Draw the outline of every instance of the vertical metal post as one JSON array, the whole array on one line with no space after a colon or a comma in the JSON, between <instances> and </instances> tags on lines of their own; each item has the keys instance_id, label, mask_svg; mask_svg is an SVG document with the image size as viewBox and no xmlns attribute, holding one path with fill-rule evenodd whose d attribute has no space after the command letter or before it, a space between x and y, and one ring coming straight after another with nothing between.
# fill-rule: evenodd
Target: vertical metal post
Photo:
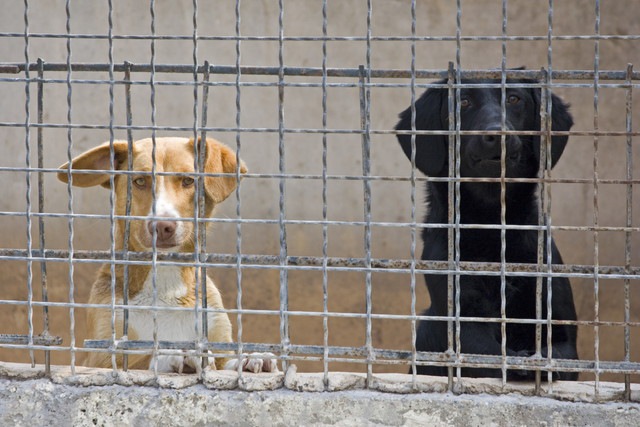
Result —
<instances>
[{"instance_id":1,"label":"vertical metal post","mask_svg":"<svg viewBox=\"0 0 640 427\"><path fill-rule=\"evenodd\" d=\"M31 96L30 86L31 82L29 70L29 38L28 1L25 0L24 19L25 29L24 36L25 46L24 44L25 71L25 166L27 170L25 174L26 184L26 235L28 256L27 263L27 307L28 339L29 355L32 367L35 367L35 357L33 349L33 337L34 333L33 324L33 272L32 249L33 245L32 234L31 177L31 153L30 110Z\"/></svg>"},{"instance_id":2,"label":"vertical metal post","mask_svg":"<svg viewBox=\"0 0 640 427\"><path fill-rule=\"evenodd\" d=\"M552 305L553 291L552 283L553 261L552 235L551 220L551 186L549 182L552 165L551 146L552 148L552 138L550 133L552 130L552 97L551 88L552 84L551 77L551 73L547 73L546 76L545 94L544 98L546 103L544 116L546 133L544 140L546 142L541 149L545 151L541 156L545 162L543 172L544 181L543 182L544 216L545 235L546 269L548 275L545 280L546 284L546 306L547 310L546 327L546 333L547 361L550 366L553 362L553 309ZM548 370L547 375L548 394L553 393L553 372Z\"/></svg>"},{"instance_id":3,"label":"vertical metal post","mask_svg":"<svg viewBox=\"0 0 640 427\"><path fill-rule=\"evenodd\" d=\"M552 47L553 25L553 15L554 7L553 0L549 0L547 18L547 70L542 69L544 85L540 90L540 119L541 127L540 146L539 177L541 181L538 186L540 204L539 208L538 225L547 229L540 229L538 233L538 265L542 267L544 260L544 244L550 245L551 239L549 224L550 206L550 189L546 180L551 164L550 152L551 148L551 111L552 105L551 90L551 78L553 71L553 51ZM542 320L542 299L543 281L541 277L536 277L536 320ZM547 360L551 358L549 343L551 339L551 317L550 304L548 304L547 311L546 334L547 346ZM542 324L536 324L536 356L542 356ZM541 394L541 388L542 372L538 370L535 377L535 390L537 395ZM547 393L551 394L553 390L552 373L547 371ZM549 277L546 281L547 298L550 302L551 281ZM550 258L551 252L547 252L548 261ZM550 266L551 262L546 263Z\"/></svg>"},{"instance_id":4,"label":"vertical metal post","mask_svg":"<svg viewBox=\"0 0 640 427\"><path fill-rule=\"evenodd\" d=\"M502 384L506 386L507 374L506 362L507 350L506 279L506 185L505 181L506 175L506 137L504 133L501 133L500 138L500 213L500 302L501 330ZM501 69L500 96L501 100L501 132L507 131L506 118L506 59L507 51L505 38L501 44L502 48ZM507 37L507 0L502 0L502 36Z\"/></svg>"},{"instance_id":5,"label":"vertical metal post","mask_svg":"<svg viewBox=\"0 0 640 427\"><path fill-rule=\"evenodd\" d=\"M416 1L412 0L411 5L411 32L412 36L411 47L411 111L411 129L413 133L411 135L411 169L410 177L411 191L411 240L410 251L411 263L410 268L411 322L411 381L413 390L417 390L417 354L416 341L417 337L416 312L417 299L416 292L416 277L415 266L416 262L417 228L416 209L417 205L416 198L416 137L415 133L416 127L416 60L416 25L417 21L416 14Z\"/></svg>"},{"instance_id":6,"label":"vertical metal post","mask_svg":"<svg viewBox=\"0 0 640 427\"><path fill-rule=\"evenodd\" d=\"M328 274L327 270L328 258L328 208L327 187L328 185L327 172L328 165L327 160L328 149L326 128L327 130L327 42L326 42L328 22L327 13L327 0L323 0L322 5L322 29L323 33L322 52L323 57L322 62L322 127L323 131L322 138L322 216L323 220L322 231L323 240L322 255L322 270L323 308L323 383L326 391L329 387L329 346L328 305Z\"/></svg>"},{"instance_id":7,"label":"vertical metal post","mask_svg":"<svg viewBox=\"0 0 640 427\"><path fill-rule=\"evenodd\" d=\"M66 19L66 33L67 37L66 46L66 58L67 74L66 78L67 96L67 153L68 167L67 171L68 213L68 268L69 290L68 297L69 301L70 329L70 365L72 375L75 375L75 355L76 351L75 346L75 303L74 266L73 262L74 256L74 248L73 244L74 236L73 197L72 185L73 177L71 172L72 168L71 162L72 158L73 141L72 134L72 89L71 76L72 72L71 63L72 52L71 45L71 0L67 0L65 5Z\"/></svg>"},{"instance_id":8,"label":"vertical metal post","mask_svg":"<svg viewBox=\"0 0 640 427\"><path fill-rule=\"evenodd\" d=\"M595 395L596 401L599 397L600 374L599 339L599 324L600 320L599 311L599 233L598 229L599 223L599 161L598 157L599 145L599 138L597 134L599 130L599 119L598 115L599 109L599 40L597 37L594 42L594 79L593 83L594 87L594 116L593 121L595 133L593 139L594 156L593 163L594 172L593 179L593 205L594 211L593 216L594 236L594 257L593 261L594 271L594 331L595 335L594 346L594 354L595 364L594 368L595 380ZM595 0L595 35L600 36L600 0Z\"/></svg>"},{"instance_id":9,"label":"vertical metal post","mask_svg":"<svg viewBox=\"0 0 640 427\"><path fill-rule=\"evenodd\" d=\"M457 0L456 25L456 60L455 69L456 73L455 80L456 85L455 98L455 166L454 175L449 175L455 177L455 185L453 197L455 206L454 227L454 261L456 274L455 275L455 296L456 348L456 361L457 367L456 372L457 382L459 386L457 390L453 390L452 374L450 371L449 378L450 390L458 392L461 390L461 368L459 364L461 359L460 322L460 313L461 309L460 300L460 282L461 278L460 265L460 241L461 233L460 224L461 220L460 213L460 199L461 195L460 186L460 170L461 164L460 153L461 137L460 133L461 129L461 108L460 104L461 84L461 48L462 26L461 22L462 16L462 4L461 0Z\"/></svg>"},{"instance_id":10,"label":"vertical metal post","mask_svg":"<svg viewBox=\"0 0 640 427\"><path fill-rule=\"evenodd\" d=\"M627 182L626 195L626 224L627 230L625 233L625 269L629 270L632 265L632 233L630 230L633 225L633 186L632 182L633 176L633 158L632 119L633 103L632 95L633 87L632 83L633 65L628 63L626 73L626 118L625 122L626 138L626 178ZM630 354L631 349L630 342L631 338L630 333L631 310L630 303L630 279L625 277L624 282L624 358L625 362L631 361ZM631 377L628 373L624 375L625 390L625 400L631 401Z\"/></svg>"},{"instance_id":11,"label":"vertical metal post","mask_svg":"<svg viewBox=\"0 0 640 427\"><path fill-rule=\"evenodd\" d=\"M115 191L115 168L116 170L114 143L114 73L113 50L113 18L112 20L113 9L112 0L108 0L108 5L109 9L108 16L108 41L109 47L108 51L109 65L109 143L110 147L109 166L111 172L109 175L109 206L110 234L110 253L111 257L110 262L111 288L111 317L110 321L111 331L111 339L114 344L117 340L116 321L116 288L117 284L116 277L116 259L115 255L116 249ZM117 371L117 360L115 348L111 349L111 358L113 371Z\"/></svg>"},{"instance_id":12,"label":"vertical metal post","mask_svg":"<svg viewBox=\"0 0 640 427\"><path fill-rule=\"evenodd\" d=\"M155 39L156 32L155 23L155 0L150 0L151 29L151 72L149 84L150 86L151 122L152 130L152 149L151 156L152 160L151 181L152 203L152 253L151 268L153 329L152 338L153 336L152 368L155 376L158 376L158 355L159 351L158 324L158 299L157 276L157 206L157 177L156 173L157 169L156 158L156 136L157 132L156 121L156 99L155 64L156 60Z\"/></svg>"},{"instance_id":13,"label":"vertical metal post","mask_svg":"<svg viewBox=\"0 0 640 427\"><path fill-rule=\"evenodd\" d=\"M243 278L242 271L242 225L241 220L242 216L241 205L241 187L238 185L235 192L236 200L236 217L239 221L236 225L236 267L237 307L238 311L237 318L237 333L238 357L242 358L243 350L243 326L242 311L243 307L242 302L243 295L242 288L242 282ZM237 69L235 82L236 96L236 156L236 179L239 184L240 178L241 124L241 82L242 78L241 67L241 43L240 39L241 31L241 4L240 0L236 0L235 12L236 18L236 25L235 29L236 35L236 69ZM239 368L239 377L243 371Z\"/></svg>"},{"instance_id":14,"label":"vertical metal post","mask_svg":"<svg viewBox=\"0 0 640 427\"><path fill-rule=\"evenodd\" d=\"M205 171L205 164L207 152L207 133L206 128L207 124L210 74L209 70L210 66L209 61L205 61L204 65L202 87L202 112L201 123L200 142L198 145L197 133L197 129L194 125L194 133L196 137L194 140L194 148L196 151L196 171L198 172L197 181L197 200L196 205L199 217L204 220L206 203L204 186L205 180L204 176L202 175ZM208 342L208 332L209 328L208 321L208 309L207 276L206 268L203 264L201 268L202 308L202 340ZM201 220L198 230L199 242L198 257L198 262L203 263L206 256L206 229ZM203 356L202 363L204 369L208 363L208 358ZM199 275L196 272L196 281ZM194 103L198 100L194 98Z\"/></svg>"},{"instance_id":15,"label":"vertical metal post","mask_svg":"<svg viewBox=\"0 0 640 427\"><path fill-rule=\"evenodd\" d=\"M280 336L282 348L283 362L283 368L286 372L288 365L287 357L289 352L290 339L289 335L288 314L289 307L288 298L288 270L285 268L287 264L287 246L286 227L285 223L286 217L286 179L284 175L286 171L285 152L285 148L284 101L285 97L284 74L284 1L279 0L279 30L278 41L279 63L278 86L278 124L279 146L279 172L281 176L279 183L279 194L280 192L279 205L280 210L278 219L280 234L280 299Z\"/></svg>"},{"instance_id":16,"label":"vertical metal post","mask_svg":"<svg viewBox=\"0 0 640 427\"><path fill-rule=\"evenodd\" d=\"M363 132L362 141L363 194L364 198L364 220L365 224L364 235L365 267L365 294L366 330L365 345L367 349L367 387L370 387L372 382L372 362L374 358L371 331L372 333L372 299L371 248L371 184L368 178L370 174L370 124L369 111L370 93L367 87L369 70L360 65L360 101L361 127Z\"/></svg>"},{"instance_id":17,"label":"vertical metal post","mask_svg":"<svg viewBox=\"0 0 640 427\"><path fill-rule=\"evenodd\" d=\"M38 172L38 212L40 215L38 219L39 231L39 247L41 251L45 251L45 232L44 215L45 198L44 175L43 170L44 164L43 128L39 126L37 130ZM49 312L48 307L47 266L46 261L40 261L41 273L41 281L43 308L43 335L49 338ZM44 99L44 61L38 57L38 81L37 88L38 92L37 109L37 123L41 125L43 121L44 107L43 103ZM50 366L50 351L46 349L44 353L45 363L45 373L48 377L51 373Z\"/></svg>"},{"instance_id":18,"label":"vertical metal post","mask_svg":"<svg viewBox=\"0 0 640 427\"><path fill-rule=\"evenodd\" d=\"M370 172L371 164L370 152L371 148L370 143L370 89L369 85L371 82L371 56L372 48L371 44L372 28L372 0L367 0L367 22L366 45L366 69L360 68L360 77L364 94L364 130L362 151L363 167L365 237L364 242L366 271L365 276L366 308L366 334L367 358L367 387L372 386L372 362L374 358L373 350L373 346L371 334L372 330L372 284L371 261L371 183L368 179Z\"/></svg>"},{"instance_id":19,"label":"vertical metal post","mask_svg":"<svg viewBox=\"0 0 640 427\"><path fill-rule=\"evenodd\" d=\"M459 337L459 311L456 304L456 284L459 280L458 276L459 268L456 256L456 236L460 229L455 229L456 217L456 184L454 184L456 176L456 161L459 151L459 135L456 131L456 124L459 118L457 113L459 104L456 100L459 96L459 88L455 87L456 79L456 71L453 63L449 61L447 82L448 88L448 133L447 137L449 153L448 157L447 204L447 251L448 269L457 273L453 275L448 273L447 280L447 323L447 354L456 356L456 364L459 359L460 342ZM454 385L454 366L449 366L447 370L448 382L448 390L453 393ZM456 315L455 322L452 320Z\"/></svg>"},{"instance_id":20,"label":"vertical metal post","mask_svg":"<svg viewBox=\"0 0 640 427\"><path fill-rule=\"evenodd\" d=\"M124 65L125 69L124 76L125 86L125 101L127 132L127 172L133 171L133 152L132 118L131 95L131 63L125 61ZM124 235L122 244L123 258L126 262L129 258L129 240L131 220L130 221L131 210L132 188L132 178L131 174L127 174L127 197L125 205ZM129 310L127 307L129 303L129 264L125 263L123 267L123 304L125 307L123 311L123 338L128 340L129 318ZM128 355L125 351L123 355L123 370L128 371Z\"/></svg>"},{"instance_id":21,"label":"vertical metal post","mask_svg":"<svg viewBox=\"0 0 640 427\"><path fill-rule=\"evenodd\" d=\"M540 137L539 158L538 172L537 177L539 180L537 191L537 195L540 202L537 221L538 228L537 237L537 258L536 262L539 270L541 273L545 264L544 256L545 238L546 233L544 228L546 221L545 213L546 211L546 188L547 184L545 180L546 173L547 157L547 148L550 144L550 124L548 111L549 85L549 72L542 67L541 71L544 77L541 79L544 83L540 86L540 104L539 108L540 122L540 129L541 133ZM535 326L535 357L541 357L542 347L542 299L543 279L542 275L536 275L536 304L535 309L537 322ZM540 370L536 370L535 381L535 391L538 396L542 391L541 384L542 374Z\"/></svg>"},{"instance_id":22,"label":"vertical metal post","mask_svg":"<svg viewBox=\"0 0 640 427\"><path fill-rule=\"evenodd\" d=\"M194 329L195 343L197 351L201 351L201 343L207 342L208 334L207 291L207 275L206 268L202 263L206 254L206 216L204 187L205 179L202 175L205 171L206 145L206 131L203 130L199 141L198 138L198 94L200 86L198 72L198 0L192 0L193 9L192 20L193 29L192 38L193 47L192 51L193 103L193 123L192 127L193 141L194 165L196 188L193 200L193 214L195 242L194 260L196 264L194 271ZM208 365L208 358L205 353L200 361L203 369ZM203 115L207 112L207 100L203 99ZM208 69L204 72L208 75ZM202 120L206 123L204 116Z\"/></svg>"}]
</instances>

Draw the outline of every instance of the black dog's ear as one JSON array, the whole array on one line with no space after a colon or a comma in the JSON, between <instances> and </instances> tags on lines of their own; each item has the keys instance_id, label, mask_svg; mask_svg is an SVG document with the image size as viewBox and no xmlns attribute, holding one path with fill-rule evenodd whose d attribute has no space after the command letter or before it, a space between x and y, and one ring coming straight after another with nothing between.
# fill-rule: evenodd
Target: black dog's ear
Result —
<instances>
[{"instance_id":1,"label":"black dog's ear","mask_svg":"<svg viewBox=\"0 0 640 427\"><path fill-rule=\"evenodd\" d=\"M415 135L415 164L418 169L428 176L443 176L446 172L447 147L445 135ZM446 98L446 90L437 88L430 88L415 103L415 130L447 130L442 120L442 108L443 102ZM396 126L395 130L412 131L411 106L399 114L400 120ZM411 160L411 134L398 134L397 138L406 156Z\"/></svg>"},{"instance_id":2,"label":"black dog's ear","mask_svg":"<svg viewBox=\"0 0 640 427\"><path fill-rule=\"evenodd\" d=\"M569 104L565 103L557 95L552 95L552 131L569 131L574 124L573 119L569 111ZM557 163L564 150L569 137L568 135L556 135L552 137L551 157L552 155L552 168Z\"/></svg>"},{"instance_id":3,"label":"black dog's ear","mask_svg":"<svg viewBox=\"0 0 640 427\"><path fill-rule=\"evenodd\" d=\"M551 109L551 131L569 131L574 124L573 119L569 111L569 105L556 95L552 94L551 97L552 102ZM551 167L553 168L561 156L564 150L568 140L568 135L554 135L551 139ZM536 119L537 125L536 129L541 129L539 112L540 106L540 89L535 89L535 98L537 106ZM536 157L539 158L540 153L539 148L540 139L538 136L535 152Z\"/></svg>"}]
</instances>

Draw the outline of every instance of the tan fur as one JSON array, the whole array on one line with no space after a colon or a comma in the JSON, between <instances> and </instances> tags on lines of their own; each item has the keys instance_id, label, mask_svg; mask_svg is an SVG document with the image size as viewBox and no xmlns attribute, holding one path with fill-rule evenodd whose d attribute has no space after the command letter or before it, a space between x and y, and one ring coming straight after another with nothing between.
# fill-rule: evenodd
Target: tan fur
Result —
<instances>
[{"instance_id":1,"label":"tan fur","mask_svg":"<svg viewBox=\"0 0 640 427\"><path fill-rule=\"evenodd\" d=\"M193 139L179 138L156 138L156 172L194 172ZM167 196L178 209L179 217L193 218L195 184L185 188L182 176L170 176L156 175L156 189L163 188ZM212 139L206 139L205 173L217 173L244 174L248 170L242 161L237 167L235 151ZM206 207L206 216L211 217L216 205L224 200L233 192L237 185L237 177L205 177ZM110 169L110 145L108 142L84 153L72 160L73 169ZM88 338L93 339L111 339L111 309L89 309L88 314ZM112 304L112 287L111 267L103 264L92 287L89 300L90 304ZM144 178L147 182L147 187L141 188L132 184L131 216L147 216L152 207L151 176L138 176L134 174L131 179ZM231 324L226 313L217 313L209 316L208 340L216 342L232 342ZM148 251L151 244L148 230L144 220L130 220L129 251ZM133 169L137 171L152 171L151 149L153 144L150 138L133 143ZM181 268L182 281L187 289L182 296L175 298L175 306L195 307L195 268L186 266ZM129 302L141 292L151 270L150 266L129 265ZM85 174L72 172L72 185L83 187L99 185L110 188L110 174ZM126 215L127 175L114 175L114 182L116 215ZM194 252L193 222L184 220L182 234L178 238L180 246L169 250L177 252ZM127 141L114 141L113 146L115 169L127 170ZM207 276L207 301L210 308L223 308L222 297L211 279ZM86 366L111 367L111 355L107 353L90 352L85 361ZM124 269L121 264L115 267L115 289L116 303L121 304L123 300ZM129 355L128 366L132 369L149 369L150 356ZM124 219L116 222L116 251L124 248ZM68 182L68 163L61 166L57 177L64 182ZM116 337L122 338L122 312L117 312ZM134 328L130 326L127 339L134 340L139 337ZM215 364L219 370L224 366L226 359L217 358ZM122 355L117 357L117 365L122 366Z\"/></svg>"}]
</instances>

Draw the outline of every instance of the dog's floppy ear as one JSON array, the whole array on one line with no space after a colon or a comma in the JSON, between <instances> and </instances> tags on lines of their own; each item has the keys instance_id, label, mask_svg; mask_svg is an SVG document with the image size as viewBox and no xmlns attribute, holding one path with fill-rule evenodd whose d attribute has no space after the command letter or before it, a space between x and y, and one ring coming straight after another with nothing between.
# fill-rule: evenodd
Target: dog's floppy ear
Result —
<instances>
[{"instance_id":1,"label":"dog's floppy ear","mask_svg":"<svg viewBox=\"0 0 640 427\"><path fill-rule=\"evenodd\" d=\"M236 188L238 184L238 180L236 177L237 170L239 169L241 180L243 174L247 174L248 170L244 162L240 159L239 166L236 160L236 152L225 145L211 138L207 138L205 147L206 152L204 172L214 174L224 173L233 175L228 176L208 177L205 178L205 191L208 197L216 204L225 200Z\"/></svg>"},{"instance_id":2,"label":"dog's floppy ear","mask_svg":"<svg viewBox=\"0 0 640 427\"><path fill-rule=\"evenodd\" d=\"M111 170L111 143L108 141L99 146L89 150L72 159L71 166L72 186L87 187L101 185L106 188L110 188L110 173L93 174L76 172L75 170L103 170L107 171ZM117 170L126 161L127 155L127 141L113 141L114 165L114 170ZM68 177L69 161L59 167L59 171L56 175L60 181L67 183Z\"/></svg>"},{"instance_id":3,"label":"dog's floppy ear","mask_svg":"<svg viewBox=\"0 0 640 427\"><path fill-rule=\"evenodd\" d=\"M573 119L569 111L569 105L556 95L551 94L551 131L569 131L573 125ZM561 156L564 150L568 140L568 135L553 135L551 138L551 167L553 168ZM536 111L536 129L541 129L540 124L540 89L534 89L537 110ZM537 143L535 149L535 155L539 160L540 148L540 137L536 138ZM547 106L542 107L546 109Z\"/></svg>"},{"instance_id":4,"label":"dog's floppy ear","mask_svg":"<svg viewBox=\"0 0 640 427\"><path fill-rule=\"evenodd\" d=\"M418 169L428 176L442 176L446 174L447 145L447 137L443 135L415 135L415 164ZM437 88L430 88L415 103L415 130L447 130L442 118L442 106L446 98L446 90ZM411 106L399 114L400 120L396 126L395 130L412 131L411 116ZM411 158L411 134L398 134L397 138L404 152L409 159Z\"/></svg>"},{"instance_id":5,"label":"dog's floppy ear","mask_svg":"<svg viewBox=\"0 0 640 427\"><path fill-rule=\"evenodd\" d=\"M556 95L552 95L552 131L569 131L573 125L573 119L569 111L569 105L565 103ZM556 164L563 152L567 143L569 136L567 135L554 135L552 139L551 156L552 154L552 168Z\"/></svg>"}]
</instances>

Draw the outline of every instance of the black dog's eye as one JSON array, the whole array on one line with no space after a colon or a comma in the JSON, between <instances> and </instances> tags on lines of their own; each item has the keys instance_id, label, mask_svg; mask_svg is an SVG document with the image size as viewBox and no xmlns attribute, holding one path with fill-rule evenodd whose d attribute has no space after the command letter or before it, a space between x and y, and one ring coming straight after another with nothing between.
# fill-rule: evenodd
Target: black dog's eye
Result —
<instances>
[{"instance_id":1,"label":"black dog's eye","mask_svg":"<svg viewBox=\"0 0 640 427\"><path fill-rule=\"evenodd\" d=\"M507 100L509 104L516 104L520 101L520 97L519 97L516 95L510 95Z\"/></svg>"},{"instance_id":2,"label":"black dog's eye","mask_svg":"<svg viewBox=\"0 0 640 427\"><path fill-rule=\"evenodd\" d=\"M469 99L465 98L462 98L460 102L460 106L463 108L465 108L469 107L471 103Z\"/></svg>"}]
</instances>

